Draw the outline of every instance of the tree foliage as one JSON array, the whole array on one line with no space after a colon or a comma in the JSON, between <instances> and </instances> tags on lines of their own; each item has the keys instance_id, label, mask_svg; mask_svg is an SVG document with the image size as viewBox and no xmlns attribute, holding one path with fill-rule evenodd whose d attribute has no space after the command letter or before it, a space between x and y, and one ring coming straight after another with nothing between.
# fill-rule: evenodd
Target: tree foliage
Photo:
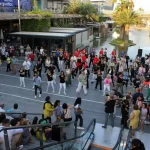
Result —
<instances>
[{"instance_id":1,"label":"tree foliage","mask_svg":"<svg viewBox=\"0 0 150 150\"><path fill-rule=\"evenodd\" d=\"M49 30L51 25L50 20L51 19L30 19L28 20L23 20L22 23L22 30L25 31L41 32L44 32L45 30L45 32Z\"/></svg>"},{"instance_id":2,"label":"tree foliage","mask_svg":"<svg viewBox=\"0 0 150 150\"><path fill-rule=\"evenodd\" d=\"M70 0L68 7L66 7L65 12L65 13L72 14L77 14L82 15L82 19L86 21L97 21L99 20L99 16L98 16L96 8L92 5L93 4L87 1L88 2L82 2L79 0Z\"/></svg>"},{"instance_id":3,"label":"tree foliage","mask_svg":"<svg viewBox=\"0 0 150 150\"><path fill-rule=\"evenodd\" d=\"M121 2L116 8L115 12L113 14L113 20L114 20L116 24L120 26L120 39L125 41L125 43L128 43L129 41L129 30L131 25L135 25L139 23L140 18L138 14L138 13L133 10L134 6L134 2L133 4L132 0L131 1L127 0L121 0Z\"/></svg>"}]
</instances>

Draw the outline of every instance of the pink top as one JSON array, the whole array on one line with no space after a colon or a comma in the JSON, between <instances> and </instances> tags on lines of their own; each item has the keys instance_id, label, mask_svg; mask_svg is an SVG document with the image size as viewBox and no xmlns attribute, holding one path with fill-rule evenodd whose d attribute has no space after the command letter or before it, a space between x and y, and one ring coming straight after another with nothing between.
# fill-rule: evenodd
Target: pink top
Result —
<instances>
[{"instance_id":1,"label":"pink top","mask_svg":"<svg viewBox=\"0 0 150 150\"><path fill-rule=\"evenodd\" d=\"M106 78L105 77L104 84L111 85L112 81L111 79Z\"/></svg>"},{"instance_id":2,"label":"pink top","mask_svg":"<svg viewBox=\"0 0 150 150\"><path fill-rule=\"evenodd\" d=\"M145 68L141 67L139 67L139 69L138 73L141 74L145 73Z\"/></svg>"}]
</instances>

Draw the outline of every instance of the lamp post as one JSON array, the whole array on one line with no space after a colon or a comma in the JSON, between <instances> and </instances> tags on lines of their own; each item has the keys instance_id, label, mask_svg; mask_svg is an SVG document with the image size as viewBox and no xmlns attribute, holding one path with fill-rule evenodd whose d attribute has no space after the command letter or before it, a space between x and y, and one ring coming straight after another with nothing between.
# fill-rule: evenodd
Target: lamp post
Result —
<instances>
[{"instance_id":1,"label":"lamp post","mask_svg":"<svg viewBox=\"0 0 150 150\"><path fill-rule=\"evenodd\" d=\"M18 0L18 7L19 19L19 33L21 30L21 25L20 12L20 0Z\"/></svg>"}]
</instances>

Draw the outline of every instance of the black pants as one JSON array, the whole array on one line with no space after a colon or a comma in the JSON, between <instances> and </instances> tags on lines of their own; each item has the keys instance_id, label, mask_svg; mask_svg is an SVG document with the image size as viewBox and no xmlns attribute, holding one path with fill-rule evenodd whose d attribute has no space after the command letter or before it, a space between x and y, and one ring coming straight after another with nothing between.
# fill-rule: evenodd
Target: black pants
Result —
<instances>
[{"instance_id":1,"label":"black pants","mask_svg":"<svg viewBox=\"0 0 150 150\"><path fill-rule=\"evenodd\" d=\"M75 120L77 123L79 118L80 121L79 126L82 127L83 127L83 119L81 115L75 115Z\"/></svg>"},{"instance_id":2,"label":"black pants","mask_svg":"<svg viewBox=\"0 0 150 150\"><path fill-rule=\"evenodd\" d=\"M26 76L30 77L30 70L25 70L25 77L28 77Z\"/></svg>"},{"instance_id":3,"label":"black pants","mask_svg":"<svg viewBox=\"0 0 150 150\"><path fill-rule=\"evenodd\" d=\"M101 80L97 80L96 83L95 88L96 90L99 83L100 86L100 90L102 90L102 81Z\"/></svg>"},{"instance_id":4,"label":"black pants","mask_svg":"<svg viewBox=\"0 0 150 150\"><path fill-rule=\"evenodd\" d=\"M89 76L87 76L87 87L86 87L88 90L89 86Z\"/></svg>"},{"instance_id":5,"label":"black pants","mask_svg":"<svg viewBox=\"0 0 150 150\"><path fill-rule=\"evenodd\" d=\"M7 65L7 71L6 69L7 73L9 71L11 71L10 64L9 62Z\"/></svg>"},{"instance_id":6,"label":"black pants","mask_svg":"<svg viewBox=\"0 0 150 150\"><path fill-rule=\"evenodd\" d=\"M53 64L57 67L58 72L60 72L60 70L58 64L58 63Z\"/></svg>"},{"instance_id":7,"label":"black pants","mask_svg":"<svg viewBox=\"0 0 150 150\"><path fill-rule=\"evenodd\" d=\"M41 78L41 71L42 70L38 71L38 74Z\"/></svg>"},{"instance_id":8,"label":"black pants","mask_svg":"<svg viewBox=\"0 0 150 150\"><path fill-rule=\"evenodd\" d=\"M37 89L39 89L40 93L41 94L42 94L42 90L41 86L39 86L35 85L35 94L37 97Z\"/></svg>"},{"instance_id":9,"label":"black pants","mask_svg":"<svg viewBox=\"0 0 150 150\"><path fill-rule=\"evenodd\" d=\"M114 88L114 77L115 76L111 75L111 78L113 86Z\"/></svg>"},{"instance_id":10,"label":"black pants","mask_svg":"<svg viewBox=\"0 0 150 150\"><path fill-rule=\"evenodd\" d=\"M72 121L72 118L69 118L65 119L64 117L64 122L68 122Z\"/></svg>"},{"instance_id":11,"label":"black pants","mask_svg":"<svg viewBox=\"0 0 150 150\"><path fill-rule=\"evenodd\" d=\"M127 121L129 117L127 112L122 111L122 114L121 125L125 126L123 127L127 129L128 127Z\"/></svg>"}]
</instances>

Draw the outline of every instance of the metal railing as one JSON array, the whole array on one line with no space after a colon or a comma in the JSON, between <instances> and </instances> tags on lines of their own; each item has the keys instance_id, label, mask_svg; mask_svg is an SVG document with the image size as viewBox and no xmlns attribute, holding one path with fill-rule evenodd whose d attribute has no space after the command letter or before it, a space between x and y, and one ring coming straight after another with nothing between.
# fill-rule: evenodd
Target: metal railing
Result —
<instances>
[{"instance_id":1,"label":"metal railing","mask_svg":"<svg viewBox=\"0 0 150 150\"><path fill-rule=\"evenodd\" d=\"M130 127L128 134L126 143L125 148L124 150L129 150L130 148L129 143L130 145L130 140L132 129L132 127Z\"/></svg>"},{"instance_id":2,"label":"metal railing","mask_svg":"<svg viewBox=\"0 0 150 150\"><path fill-rule=\"evenodd\" d=\"M92 134L95 134L92 132L94 132L96 121L96 119L93 119L88 126L85 131L82 135L76 137L76 136L73 138L66 140L65 140L61 142L51 144L47 144L47 145L34 148L28 150L37 150L45 148L50 147L57 145L61 145L62 144L71 141L69 142L74 141L75 141L85 136L86 134L89 130L92 125L93 125L93 127L92 131L88 137L87 140L83 146L82 149L83 150L85 147Z\"/></svg>"},{"instance_id":3,"label":"metal railing","mask_svg":"<svg viewBox=\"0 0 150 150\"><path fill-rule=\"evenodd\" d=\"M76 137L77 133L77 123L74 121L70 122L66 122L58 123L51 123L43 125L42 124L30 125L23 126L11 127L5 127L1 129L0 130L1 133L3 131L4 132L4 136L5 146L6 150L10 150L10 146L8 138L8 132L7 132L8 130L17 129L33 128L37 127L39 129L40 137L40 146L37 148L32 148L36 150L37 149L42 149L44 148L43 143L43 137L42 139L43 135L42 137L43 133L43 127L48 127L48 126L50 127L56 125L60 126L58 127L62 127L62 126L74 123L75 127L74 133L74 137ZM54 144L60 143L56 141L56 143ZM50 146L45 145L48 147ZM62 139L62 138L63 137L59 138Z\"/></svg>"},{"instance_id":4,"label":"metal railing","mask_svg":"<svg viewBox=\"0 0 150 150\"><path fill-rule=\"evenodd\" d=\"M122 126L120 130L120 132L118 138L118 139L115 145L112 149L113 150L117 150L118 149L119 150L118 146L119 148L120 146L120 144L122 139L124 127Z\"/></svg>"}]
</instances>

